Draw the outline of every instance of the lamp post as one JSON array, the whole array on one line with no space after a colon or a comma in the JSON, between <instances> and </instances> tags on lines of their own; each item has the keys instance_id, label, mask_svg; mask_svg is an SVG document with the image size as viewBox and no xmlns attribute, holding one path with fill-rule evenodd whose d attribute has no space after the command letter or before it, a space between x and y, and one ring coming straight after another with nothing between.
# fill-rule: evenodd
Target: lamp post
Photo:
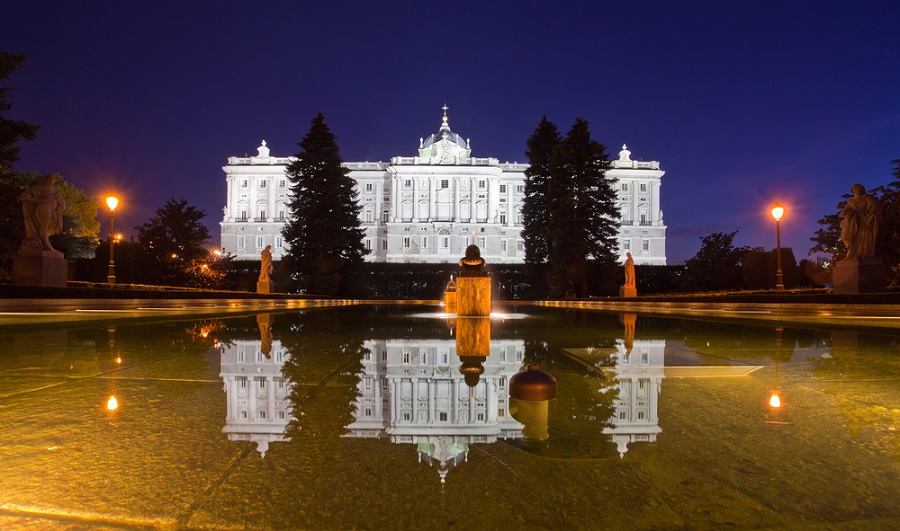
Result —
<instances>
[{"instance_id":1,"label":"lamp post","mask_svg":"<svg viewBox=\"0 0 900 531\"><path fill-rule=\"evenodd\" d=\"M771 210L771 216L775 219L776 225L777 245L776 249L777 257L776 285L775 287L776 291L784 291L780 242L780 222L785 210L783 206L778 203L775 203Z\"/></svg>"},{"instance_id":2,"label":"lamp post","mask_svg":"<svg viewBox=\"0 0 900 531\"><path fill-rule=\"evenodd\" d=\"M118 198L112 196L106 197L106 203L110 211L110 219L109 256L108 281L108 285L115 285L116 281L115 273L114 254L114 212L119 202Z\"/></svg>"}]
</instances>

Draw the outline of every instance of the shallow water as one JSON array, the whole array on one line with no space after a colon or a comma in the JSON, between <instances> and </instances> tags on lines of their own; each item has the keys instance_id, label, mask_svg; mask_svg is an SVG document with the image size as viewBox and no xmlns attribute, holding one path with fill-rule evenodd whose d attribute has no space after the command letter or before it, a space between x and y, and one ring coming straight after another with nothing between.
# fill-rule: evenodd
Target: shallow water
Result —
<instances>
[{"instance_id":1,"label":"shallow water","mask_svg":"<svg viewBox=\"0 0 900 531\"><path fill-rule=\"evenodd\" d=\"M356 306L198 320L120 321L0 327L0 528L157 528L597 528L628 529L804 527L891 528L900 527L900 338L891 331L689 320L531 307L506 308L491 320L457 319L434 306ZM545 403L511 400L512 375L535 363L557 380L559 398ZM782 407L770 406L771 394L778 393ZM465 381L459 366L478 376ZM110 396L119 406L108 410Z\"/></svg>"}]
</instances>

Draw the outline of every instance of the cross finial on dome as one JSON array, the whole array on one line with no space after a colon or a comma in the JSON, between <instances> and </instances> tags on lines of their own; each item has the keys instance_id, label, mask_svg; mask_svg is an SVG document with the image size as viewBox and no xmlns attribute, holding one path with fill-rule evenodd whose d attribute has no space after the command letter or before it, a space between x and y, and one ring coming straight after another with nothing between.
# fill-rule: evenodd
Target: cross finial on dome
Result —
<instances>
[{"instance_id":1,"label":"cross finial on dome","mask_svg":"<svg viewBox=\"0 0 900 531\"><path fill-rule=\"evenodd\" d=\"M447 110L450 108L446 105L446 101L443 106L441 108L443 111L443 123L446 125L448 121L447 112Z\"/></svg>"}]
</instances>

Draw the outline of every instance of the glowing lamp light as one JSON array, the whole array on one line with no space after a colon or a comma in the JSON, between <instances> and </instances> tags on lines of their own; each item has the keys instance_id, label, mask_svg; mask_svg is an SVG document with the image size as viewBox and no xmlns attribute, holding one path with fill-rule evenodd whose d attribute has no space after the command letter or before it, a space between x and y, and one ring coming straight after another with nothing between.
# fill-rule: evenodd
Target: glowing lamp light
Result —
<instances>
[{"instance_id":1,"label":"glowing lamp light","mask_svg":"<svg viewBox=\"0 0 900 531\"><path fill-rule=\"evenodd\" d=\"M110 196L106 198L106 203L110 211L114 211L118 205L119 201L115 196Z\"/></svg>"},{"instance_id":2,"label":"glowing lamp light","mask_svg":"<svg viewBox=\"0 0 900 531\"><path fill-rule=\"evenodd\" d=\"M775 409L781 408L781 400L777 393L773 393L769 400L769 406Z\"/></svg>"},{"instance_id":3,"label":"glowing lamp light","mask_svg":"<svg viewBox=\"0 0 900 531\"><path fill-rule=\"evenodd\" d=\"M108 399L107 404L107 410L112 411L118 409L118 402L115 396L112 396Z\"/></svg>"},{"instance_id":4,"label":"glowing lamp light","mask_svg":"<svg viewBox=\"0 0 900 531\"><path fill-rule=\"evenodd\" d=\"M776 222L776 228L777 244L776 248L777 260L776 282L775 291L783 291L784 289L783 276L781 258L780 231L780 221L785 212L785 208L779 203L775 203L771 209L771 214Z\"/></svg>"},{"instance_id":5,"label":"glowing lamp light","mask_svg":"<svg viewBox=\"0 0 900 531\"><path fill-rule=\"evenodd\" d=\"M777 203L771 208L771 215L776 221L780 221L784 214L785 210L783 206Z\"/></svg>"},{"instance_id":6,"label":"glowing lamp light","mask_svg":"<svg viewBox=\"0 0 900 531\"><path fill-rule=\"evenodd\" d=\"M117 357L116 359L116 363L121 365L122 361L121 357Z\"/></svg>"}]
</instances>

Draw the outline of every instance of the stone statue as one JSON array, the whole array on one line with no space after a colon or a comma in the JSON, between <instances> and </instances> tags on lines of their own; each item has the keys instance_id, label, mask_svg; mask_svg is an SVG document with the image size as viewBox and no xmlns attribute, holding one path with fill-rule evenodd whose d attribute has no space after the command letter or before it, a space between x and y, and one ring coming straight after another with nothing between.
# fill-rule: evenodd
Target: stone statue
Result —
<instances>
[{"instance_id":1,"label":"stone statue","mask_svg":"<svg viewBox=\"0 0 900 531\"><path fill-rule=\"evenodd\" d=\"M46 174L17 198L22 204L25 227L25 238L22 243L22 247L56 252L49 240L50 235L62 231L62 215L66 205L65 200L54 185L56 178L55 174Z\"/></svg>"},{"instance_id":2,"label":"stone statue","mask_svg":"<svg viewBox=\"0 0 900 531\"><path fill-rule=\"evenodd\" d=\"M863 185L856 183L851 188L854 197L849 198L845 206L840 213L842 220L840 224L841 230L841 239L848 249L846 258L856 260L875 256L875 245L878 225L881 213L881 205L876 199L867 193Z\"/></svg>"},{"instance_id":3,"label":"stone statue","mask_svg":"<svg viewBox=\"0 0 900 531\"><path fill-rule=\"evenodd\" d=\"M466 248L465 255L459 262L459 264L462 268L459 275L461 277L479 277L486 276L485 267L486 262L480 255L480 248L476 245L472 244Z\"/></svg>"},{"instance_id":4,"label":"stone statue","mask_svg":"<svg viewBox=\"0 0 900 531\"><path fill-rule=\"evenodd\" d=\"M626 252L627 257L623 265L625 274L625 286L635 287L636 283L634 260L630 252Z\"/></svg>"},{"instance_id":5,"label":"stone statue","mask_svg":"<svg viewBox=\"0 0 900 531\"><path fill-rule=\"evenodd\" d=\"M260 282L268 282L274 269L272 260L271 245L267 245L261 253L261 268L258 280Z\"/></svg>"}]
</instances>

